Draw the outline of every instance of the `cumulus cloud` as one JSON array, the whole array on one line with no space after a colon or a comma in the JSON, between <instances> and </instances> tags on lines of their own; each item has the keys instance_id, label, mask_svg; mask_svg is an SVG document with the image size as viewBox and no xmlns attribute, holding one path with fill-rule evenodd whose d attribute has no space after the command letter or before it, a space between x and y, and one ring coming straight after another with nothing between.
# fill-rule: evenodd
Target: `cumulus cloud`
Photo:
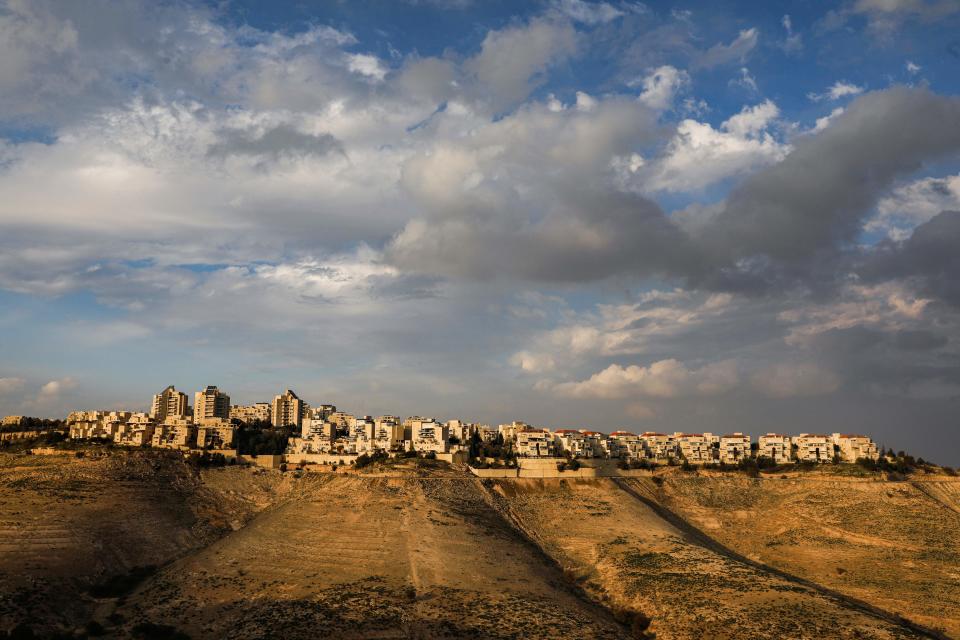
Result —
<instances>
[{"instance_id":1,"label":"cumulus cloud","mask_svg":"<svg viewBox=\"0 0 960 640\"><path fill-rule=\"evenodd\" d=\"M655 110L664 110L671 107L677 93L690 83L689 73L669 65L664 65L652 71L641 80L642 91L639 97L640 101Z\"/></svg>"},{"instance_id":2,"label":"cumulus cloud","mask_svg":"<svg viewBox=\"0 0 960 640\"><path fill-rule=\"evenodd\" d=\"M960 175L940 177L924 177L897 187L877 204L876 213L865 222L864 229L869 232L879 232L896 241L906 240L918 225L929 220L942 211L960 209Z\"/></svg>"},{"instance_id":3,"label":"cumulus cloud","mask_svg":"<svg viewBox=\"0 0 960 640\"><path fill-rule=\"evenodd\" d=\"M42 385L40 389L38 399L44 401L56 399L63 393L76 388L77 384L76 380L71 377L64 377L64 378L52 380Z\"/></svg>"},{"instance_id":4,"label":"cumulus cloud","mask_svg":"<svg viewBox=\"0 0 960 640\"><path fill-rule=\"evenodd\" d=\"M624 398L636 395L666 398L694 395L714 395L724 393L734 388L739 383L739 375L735 361L725 361L706 365L697 369L691 369L673 358L653 363L646 367L634 365L624 366L614 364L583 381L557 384L552 389L559 395L580 398L590 397L603 398Z\"/></svg>"}]
</instances>

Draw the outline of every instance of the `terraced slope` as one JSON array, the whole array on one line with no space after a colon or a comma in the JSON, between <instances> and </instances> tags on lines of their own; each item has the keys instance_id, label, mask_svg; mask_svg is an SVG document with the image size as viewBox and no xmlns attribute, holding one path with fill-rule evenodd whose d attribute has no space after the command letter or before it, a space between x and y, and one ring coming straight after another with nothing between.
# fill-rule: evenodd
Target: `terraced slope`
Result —
<instances>
[{"instance_id":1,"label":"terraced slope","mask_svg":"<svg viewBox=\"0 0 960 640\"><path fill-rule=\"evenodd\" d=\"M398 478L343 476L325 476L307 498L267 511L243 529L170 566L135 594L118 611L132 625L138 622L174 626L193 637L271 638L463 638L627 638L629 633L607 611L576 595L550 560L542 556L488 505L478 480L466 477Z\"/></svg>"},{"instance_id":2,"label":"terraced slope","mask_svg":"<svg viewBox=\"0 0 960 640\"><path fill-rule=\"evenodd\" d=\"M753 480L728 475L721 477L671 477L653 491L662 503L724 544L747 556L891 611L955 637L960 637L960 481L944 477L921 477L912 483L809 476L797 478L768 478Z\"/></svg>"},{"instance_id":3,"label":"terraced slope","mask_svg":"<svg viewBox=\"0 0 960 640\"><path fill-rule=\"evenodd\" d=\"M588 481L530 480L489 482L490 487L504 511L535 539L570 572L575 575L588 594L614 608L625 607L643 610L654 619L651 628L661 640L688 638L896 638L917 637L908 628L883 620L812 589L709 550L658 516L655 511L623 490L614 480L604 479Z\"/></svg>"}]
</instances>

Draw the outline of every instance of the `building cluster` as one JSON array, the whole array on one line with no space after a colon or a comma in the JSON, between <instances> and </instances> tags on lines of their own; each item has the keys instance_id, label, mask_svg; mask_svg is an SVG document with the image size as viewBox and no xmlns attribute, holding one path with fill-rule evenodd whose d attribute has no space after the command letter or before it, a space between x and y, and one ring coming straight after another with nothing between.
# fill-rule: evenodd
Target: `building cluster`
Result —
<instances>
[{"instance_id":1,"label":"building cluster","mask_svg":"<svg viewBox=\"0 0 960 640\"><path fill-rule=\"evenodd\" d=\"M74 440L105 439L124 445L184 449L226 450L235 449L238 424L288 427L296 434L289 439L287 454L358 455L380 451L410 451L442 454L466 451L472 440L505 445L519 458L573 457L578 458L614 458L664 464L686 461L691 464L737 464L746 459L766 459L778 464L797 461L826 462L879 458L877 446L868 436L848 434L800 434L796 436L768 433L754 440L744 433L717 435L710 433L665 433L616 431L608 435L585 429L560 429L536 428L519 421L495 427L456 420L441 421L430 417L357 416L338 410L333 404L312 407L289 388L271 401L245 406L230 404L230 397L214 385L194 393L192 406L187 395L170 386L154 396L149 414L124 411L77 411L68 416L69 437Z\"/></svg>"}]
</instances>

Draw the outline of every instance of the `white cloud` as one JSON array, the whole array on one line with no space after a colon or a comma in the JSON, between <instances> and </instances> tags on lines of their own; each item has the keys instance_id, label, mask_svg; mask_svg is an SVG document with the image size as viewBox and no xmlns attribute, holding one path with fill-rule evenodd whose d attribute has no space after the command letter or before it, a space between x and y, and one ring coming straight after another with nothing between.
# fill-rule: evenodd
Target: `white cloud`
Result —
<instances>
[{"instance_id":1,"label":"white cloud","mask_svg":"<svg viewBox=\"0 0 960 640\"><path fill-rule=\"evenodd\" d=\"M703 188L716 182L780 160L789 152L789 146L778 142L768 130L779 115L779 109L771 100L750 107L746 107L714 129L710 124L690 119L681 122L674 137L666 147L661 158L649 164L649 172L642 177L644 186L652 190L676 192Z\"/></svg>"},{"instance_id":2,"label":"white cloud","mask_svg":"<svg viewBox=\"0 0 960 640\"><path fill-rule=\"evenodd\" d=\"M779 44L786 54L796 54L803 50L803 42L802 37L799 33L795 33L793 29L793 23L790 15L786 14L781 18L781 23L786 32L784 40Z\"/></svg>"},{"instance_id":3,"label":"white cloud","mask_svg":"<svg viewBox=\"0 0 960 640\"><path fill-rule=\"evenodd\" d=\"M584 0L552 0L554 9L573 20L590 25L600 24L610 22L625 15L624 11L606 2L588 2Z\"/></svg>"},{"instance_id":4,"label":"white cloud","mask_svg":"<svg viewBox=\"0 0 960 640\"><path fill-rule=\"evenodd\" d=\"M911 234L913 229L945 210L960 210L960 174L940 178L930 177L922 178L896 188L878 203L875 215L866 221L864 227L865 231L882 233L895 240L904 240Z\"/></svg>"},{"instance_id":5,"label":"white cloud","mask_svg":"<svg viewBox=\"0 0 960 640\"><path fill-rule=\"evenodd\" d=\"M643 89L639 97L640 101L653 109L662 111L671 107L678 92L690 84L690 78L687 72L668 65L664 65L654 70L644 77L640 83Z\"/></svg>"},{"instance_id":6,"label":"white cloud","mask_svg":"<svg viewBox=\"0 0 960 640\"><path fill-rule=\"evenodd\" d=\"M369 78L377 82L382 82L389 71L376 56L365 54L348 54L346 57L349 71L353 72Z\"/></svg>"},{"instance_id":7,"label":"white cloud","mask_svg":"<svg viewBox=\"0 0 960 640\"><path fill-rule=\"evenodd\" d=\"M834 108L830 114L816 119L814 128L812 130L814 133L819 132L827 128L835 118L843 114L845 110L841 107Z\"/></svg>"},{"instance_id":8,"label":"white cloud","mask_svg":"<svg viewBox=\"0 0 960 640\"><path fill-rule=\"evenodd\" d=\"M821 94L813 93L808 93L808 98L813 101L820 102L818 101L829 100L834 101L846 97L855 96L864 92L864 88L854 84L843 81L838 81Z\"/></svg>"},{"instance_id":9,"label":"white cloud","mask_svg":"<svg viewBox=\"0 0 960 640\"><path fill-rule=\"evenodd\" d=\"M39 394L39 399L44 401L56 399L64 392L77 388L77 383L75 379L71 377L65 377L58 379L52 380L42 385Z\"/></svg>"},{"instance_id":10,"label":"white cloud","mask_svg":"<svg viewBox=\"0 0 960 640\"><path fill-rule=\"evenodd\" d=\"M749 94L754 95L759 95L760 91L756 79L752 75L747 67L742 67L739 71L739 75L728 82L728 86L739 87Z\"/></svg>"},{"instance_id":11,"label":"white cloud","mask_svg":"<svg viewBox=\"0 0 960 640\"><path fill-rule=\"evenodd\" d=\"M907 61L905 64L905 70L912 75L919 73L922 69L922 67L918 65L911 61Z\"/></svg>"},{"instance_id":12,"label":"white cloud","mask_svg":"<svg viewBox=\"0 0 960 640\"><path fill-rule=\"evenodd\" d=\"M741 30L736 38L728 44L717 44L701 54L693 65L698 68L711 68L733 62L743 62L752 50L756 47L759 37L759 31L755 28Z\"/></svg>"},{"instance_id":13,"label":"white cloud","mask_svg":"<svg viewBox=\"0 0 960 640\"><path fill-rule=\"evenodd\" d=\"M598 398L624 398L636 395L666 398L674 398L684 396L722 394L736 387L739 381L739 375L735 361L724 361L707 365L698 369L690 369L675 359L657 361L646 367L632 365L625 367L614 364L583 381L557 384L553 389L559 395L577 398L593 397Z\"/></svg>"}]
</instances>

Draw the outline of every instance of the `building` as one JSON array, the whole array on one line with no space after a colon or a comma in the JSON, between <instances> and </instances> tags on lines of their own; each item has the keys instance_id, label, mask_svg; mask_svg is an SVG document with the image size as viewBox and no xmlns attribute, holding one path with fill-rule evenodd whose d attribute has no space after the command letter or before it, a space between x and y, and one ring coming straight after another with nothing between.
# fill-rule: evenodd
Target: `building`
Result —
<instances>
[{"instance_id":1,"label":"building","mask_svg":"<svg viewBox=\"0 0 960 640\"><path fill-rule=\"evenodd\" d=\"M677 443L673 437L666 434L655 432L645 432L640 435L640 439L643 448L644 456L647 460L667 463L670 459L678 458Z\"/></svg>"},{"instance_id":2,"label":"building","mask_svg":"<svg viewBox=\"0 0 960 640\"><path fill-rule=\"evenodd\" d=\"M824 462L831 462L834 457L834 446L832 437L828 435L803 433L793 439L793 443L796 447L796 456L799 461Z\"/></svg>"},{"instance_id":3,"label":"building","mask_svg":"<svg viewBox=\"0 0 960 640\"><path fill-rule=\"evenodd\" d=\"M130 412L80 411L69 414L67 422L69 438L73 440L99 439L114 440L121 426L127 423L133 414Z\"/></svg>"},{"instance_id":4,"label":"building","mask_svg":"<svg viewBox=\"0 0 960 640\"><path fill-rule=\"evenodd\" d=\"M529 425L521 421L513 421L512 423L506 424L500 424L498 427L498 433L502 436L504 441L514 440L516 438L516 434L521 430L529 428Z\"/></svg>"},{"instance_id":5,"label":"building","mask_svg":"<svg viewBox=\"0 0 960 640\"><path fill-rule=\"evenodd\" d=\"M150 446L156 427L156 422L149 414L141 413L134 413L126 423L121 425L114 436L114 443L127 446Z\"/></svg>"},{"instance_id":6,"label":"building","mask_svg":"<svg viewBox=\"0 0 960 640\"><path fill-rule=\"evenodd\" d=\"M402 449L404 438L404 428L398 416L381 416L375 420L374 439L374 448L380 450L388 451Z\"/></svg>"},{"instance_id":7,"label":"building","mask_svg":"<svg viewBox=\"0 0 960 640\"><path fill-rule=\"evenodd\" d=\"M284 393L275 397L272 404L272 422L275 427L295 426L301 429L303 420L307 415L308 406L291 390L287 389Z\"/></svg>"},{"instance_id":8,"label":"building","mask_svg":"<svg viewBox=\"0 0 960 640\"><path fill-rule=\"evenodd\" d=\"M738 464L742 459L751 457L751 437L748 435L738 432L721 436L719 440L719 458L720 462L728 464Z\"/></svg>"},{"instance_id":9,"label":"building","mask_svg":"<svg viewBox=\"0 0 960 640\"><path fill-rule=\"evenodd\" d=\"M846 462L855 462L860 459L879 460L879 453L876 445L869 437L862 435L833 433L832 438L833 444L838 448L841 459Z\"/></svg>"},{"instance_id":10,"label":"building","mask_svg":"<svg viewBox=\"0 0 960 640\"><path fill-rule=\"evenodd\" d=\"M548 429L536 429L528 428L516 431L516 451L518 456L523 457L551 457L553 448L553 438Z\"/></svg>"},{"instance_id":11,"label":"building","mask_svg":"<svg viewBox=\"0 0 960 640\"><path fill-rule=\"evenodd\" d=\"M611 457L617 457L626 459L643 457L643 446L639 436L630 432L622 430L613 431L609 436L609 445Z\"/></svg>"},{"instance_id":12,"label":"building","mask_svg":"<svg viewBox=\"0 0 960 640\"><path fill-rule=\"evenodd\" d=\"M170 385L160 393L153 396L153 400L151 410L149 416L157 422L162 422L168 418L182 418L190 415L190 409L188 405L188 398L186 394L181 392L176 391L174 386Z\"/></svg>"},{"instance_id":13,"label":"building","mask_svg":"<svg viewBox=\"0 0 960 640\"><path fill-rule=\"evenodd\" d=\"M200 449L212 449L217 450L234 449L236 446L235 438L237 429L229 420L223 420L216 422L211 420L197 427L196 446Z\"/></svg>"},{"instance_id":14,"label":"building","mask_svg":"<svg viewBox=\"0 0 960 640\"><path fill-rule=\"evenodd\" d=\"M682 456L689 464L706 464L715 462L715 436L709 433L687 433L675 432L673 437Z\"/></svg>"},{"instance_id":15,"label":"building","mask_svg":"<svg viewBox=\"0 0 960 640\"><path fill-rule=\"evenodd\" d=\"M758 437L758 448L756 454L757 458L766 458L771 460L777 464L792 463L791 453L792 449L791 444L791 438L782 434L769 433Z\"/></svg>"},{"instance_id":16,"label":"building","mask_svg":"<svg viewBox=\"0 0 960 640\"><path fill-rule=\"evenodd\" d=\"M3 418L2 421L2 426L20 426L24 421L24 416L11 415Z\"/></svg>"},{"instance_id":17,"label":"building","mask_svg":"<svg viewBox=\"0 0 960 640\"><path fill-rule=\"evenodd\" d=\"M553 432L553 439L556 450L560 453L566 452L575 457L593 457L593 443L591 438L586 435L583 431L572 429L560 429Z\"/></svg>"},{"instance_id":18,"label":"building","mask_svg":"<svg viewBox=\"0 0 960 640\"><path fill-rule=\"evenodd\" d=\"M195 398L193 417L193 422L198 425L210 420L229 420L230 416L230 399L228 395L222 392L215 386L207 386L204 390L196 393Z\"/></svg>"},{"instance_id":19,"label":"building","mask_svg":"<svg viewBox=\"0 0 960 640\"><path fill-rule=\"evenodd\" d=\"M271 423L272 408L270 403L262 402L247 406L239 405L233 405L230 410L230 418L238 420L245 424L264 423L262 422Z\"/></svg>"},{"instance_id":20,"label":"building","mask_svg":"<svg viewBox=\"0 0 960 640\"><path fill-rule=\"evenodd\" d=\"M190 418L172 418L157 426L152 437L151 445L156 448L187 449L192 448L196 442L196 428Z\"/></svg>"},{"instance_id":21,"label":"building","mask_svg":"<svg viewBox=\"0 0 960 640\"><path fill-rule=\"evenodd\" d=\"M413 419L410 426L412 446L415 451L426 452L446 453L449 449L449 429L446 424L437 423L434 419Z\"/></svg>"}]
</instances>

